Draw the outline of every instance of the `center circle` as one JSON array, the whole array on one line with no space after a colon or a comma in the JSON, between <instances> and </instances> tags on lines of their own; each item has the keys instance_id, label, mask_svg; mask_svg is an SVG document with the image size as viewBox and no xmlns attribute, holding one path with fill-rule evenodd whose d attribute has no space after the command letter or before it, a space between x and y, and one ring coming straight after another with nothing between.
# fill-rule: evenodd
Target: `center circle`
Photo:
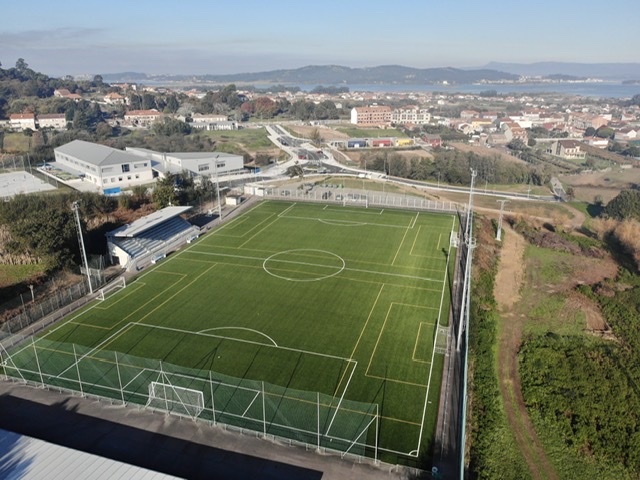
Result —
<instances>
[{"instance_id":1,"label":"center circle","mask_svg":"<svg viewBox=\"0 0 640 480\"><path fill-rule=\"evenodd\" d=\"M288 250L277 253L265 259L263 263L263 269L269 274L280 279L297 282L306 282L323 280L337 275L345 269L345 261L340 256L328 251L312 249L295 249L293 250Z\"/></svg>"}]
</instances>

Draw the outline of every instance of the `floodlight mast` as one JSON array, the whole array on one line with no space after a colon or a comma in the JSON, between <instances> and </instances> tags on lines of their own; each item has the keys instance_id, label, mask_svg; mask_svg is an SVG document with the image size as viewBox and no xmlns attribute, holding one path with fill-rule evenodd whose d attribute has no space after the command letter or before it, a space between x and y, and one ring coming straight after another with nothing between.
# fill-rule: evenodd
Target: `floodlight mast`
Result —
<instances>
[{"instance_id":1,"label":"floodlight mast","mask_svg":"<svg viewBox=\"0 0 640 480\"><path fill-rule=\"evenodd\" d=\"M72 204L72 208L74 212L75 216L77 229L78 239L82 259L85 269L88 281L90 294L92 294L93 290L90 273L82 233L82 231L79 214L79 202L75 200Z\"/></svg>"},{"instance_id":2,"label":"floodlight mast","mask_svg":"<svg viewBox=\"0 0 640 480\"><path fill-rule=\"evenodd\" d=\"M502 226L504 209L505 204L509 202L508 198L503 200L497 200L497 202L501 204L499 219L498 223L496 239L497 241L501 241L502 230Z\"/></svg>"},{"instance_id":3,"label":"floodlight mast","mask_svg":"<svg viewBox=\"0 0 640 480\"><path fill-rule=\"evenodd\" d=\"M217 166L219 155L216 155L214 161L215 180L216 184L216 192L217 196L218 208L219 221L222 221L221 200L220 196L219 183L218 171Z\"/></svg>"}]
</instances>

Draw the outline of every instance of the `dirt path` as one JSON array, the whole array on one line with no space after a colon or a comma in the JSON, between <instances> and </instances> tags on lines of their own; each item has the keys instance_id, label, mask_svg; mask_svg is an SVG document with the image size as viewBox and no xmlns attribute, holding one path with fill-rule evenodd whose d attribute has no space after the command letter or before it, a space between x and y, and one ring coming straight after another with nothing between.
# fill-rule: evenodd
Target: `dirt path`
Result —
<instances>
[{"instance_id":1,"label":"dirt path","mask_svg":"<svg viewBox=\"0 0 640 480\"><path fill-rule=\"evenodd\" d=\"M523 237L507 226L496 280L494 293L501 316L501 324L498 330L498 367L500 389L507 419L517 444L527 463L534 479L558 479L557 474L546 455L527 412L522 394L518 370L517 354L521 341L524 319L514 313L513 308L520 296L519 292L522 285L524 272L523 256L526 244Z\"/></svg>"}]
</instances>

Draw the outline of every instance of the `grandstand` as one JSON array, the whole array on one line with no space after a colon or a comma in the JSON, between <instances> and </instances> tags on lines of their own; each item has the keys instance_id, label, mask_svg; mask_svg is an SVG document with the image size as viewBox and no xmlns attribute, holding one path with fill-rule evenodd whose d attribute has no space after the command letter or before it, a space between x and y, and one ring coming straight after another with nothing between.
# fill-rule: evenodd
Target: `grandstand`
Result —
<instances>
[{"instance_id":1,"label":"grandstand","mask_svg":"<svg viewBox=\"0 0 640 480\"><path fill-rule=\"evenodd\" d=\"M118 263L128 270L138 269L163 257L199 235L200 229L179 216L193 207L173 207L168 207L107 233L108 250L112 263Z\"/></svg>"}]
</instances>

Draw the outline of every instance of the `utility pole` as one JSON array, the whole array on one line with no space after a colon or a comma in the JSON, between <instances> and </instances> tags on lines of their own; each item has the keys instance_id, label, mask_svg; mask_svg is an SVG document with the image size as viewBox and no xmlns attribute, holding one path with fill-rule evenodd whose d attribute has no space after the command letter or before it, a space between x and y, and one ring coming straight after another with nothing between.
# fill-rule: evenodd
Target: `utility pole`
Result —
<instances>
[{"instance_id":1,"label":"utility pole","mask_svg":"<svg viewBox=\"0 0 640 480\"><path fill-rule=\"evenodd\" d=\"M74 210L76 221L78 238L80 249L81 254L87 277L89 286L89 290L92 295L93 290L89 268L83 239L81 226L79 214L79 201L74 201L72 205L72 209Z\"/></svg>"},{"instance_id":2,"label":"utility pole","mask_svg":"<svg viewBox=\"0 0 640 480\"><path fill-rule=\"evenodd\" d=\"M216 155L214 161L215 180L216 182L216 191L218 206L219 222L223 221L222 220L221 202L219 186L219 182L217 164L219 156L220 155Z\"/></svg>"},{"instance_id":3,"label":"utility pole","mask_svg":"<svg viewBox=\"0 0 640 480\"><path fill-rule=\"evenodd\" d=\"M501 204L499 219L498 223L496 239L497 241L501 241L502 227L503 217L504 205L509 202L508 198L503 200L497 200L497 202Z\"/></svg>"}]
</instances>

